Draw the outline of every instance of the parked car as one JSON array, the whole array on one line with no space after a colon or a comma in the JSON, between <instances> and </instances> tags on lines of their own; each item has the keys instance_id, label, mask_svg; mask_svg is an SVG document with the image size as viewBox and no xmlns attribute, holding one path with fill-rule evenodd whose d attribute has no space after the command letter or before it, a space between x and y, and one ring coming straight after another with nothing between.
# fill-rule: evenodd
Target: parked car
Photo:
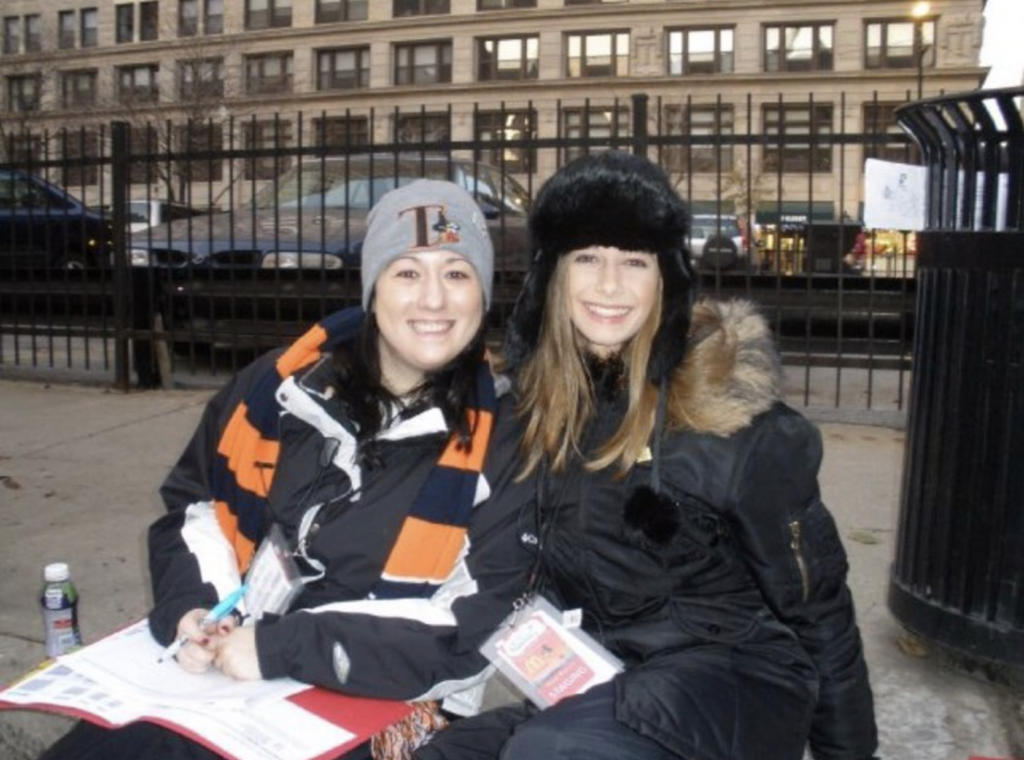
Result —
<instances>
[{"instance_id":1,"label":"parked car","mask_svg":"<svg viewBox=\"0 0 1024 760\"><path fill-rule=\"evenodd\" d=\"M193 218L207 214L207 211L196 209L184 204L167 200L151 199L138 199L129 201L127 210L129 231L133 233L142 231L152 227L182 219Z\"/></svg>"},{"instance_id":2,"label":"parked car","mask_svg":"<svg viewBox=\"0 0 1024 760\"><path fill-rule=\"evenodd\" d=\"M134 266L335 270L358 267L367 211L387 191L421 177L451 179L476 196L495 243L496 269L525 270L528 261L526 223L529 196L518 182L487 164L444 156L362 155L316 158L301 161L257 192L249 207L163 224L131 235L130 260Z\"/></svg>"},{"instance_id":3,"label":"parked car","mask_svg":"<svg viewBox=\"0 0 1024 760\"><path fill-rule=\"evenodd\" d=\"M701 269L716 270L720 271L746 268L749 264L749 253L736 217L727 215L703 214L694 214L691 220L691 229L688 241L691 258L695 266Z\"/></svg>"},{"instance_id":4,"label":"parked car","mask_svg":"<svg viewBox=\"0 0 1024 760\"><path fill-rule=\"evenodd\" d=\"M0 169L0 269L49 268L81 269L108 266L113 238L112 226L101 215L90 210L79 200L60 187L38 176L18 170Z\"/></svg>"}]
</instances>

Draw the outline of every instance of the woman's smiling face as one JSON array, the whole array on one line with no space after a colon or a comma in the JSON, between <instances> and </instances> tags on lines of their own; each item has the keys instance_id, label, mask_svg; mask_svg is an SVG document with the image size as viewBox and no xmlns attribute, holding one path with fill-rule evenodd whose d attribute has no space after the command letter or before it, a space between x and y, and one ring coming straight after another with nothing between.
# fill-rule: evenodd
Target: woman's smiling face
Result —
<instances>
[{"instance_id":1,"label":"woman's smiling face","mask_svg":"<svg viewBox=\"0 0 1024 760\"><path fill-rule=\"evenodd\" d=\"M568 266L566 288L570 318L574 327L591 353L603 357L617 352L637 334L648 318L656 302L661 282L660 271L656 256L650 253L624 250L614 247L592 246L568 252Z\"/></svg>"},{"instance_id":2,"label":"woman's smiling face","mask_svg":"<svg viewBox=\"0 0 1024 760\"><path fill-rule=\"evenodd\" d=\"M376 282L372 307L378 327L381 374L385 386L396 395L403 395L420 385L428 373L441 369L461 353L473 339L481 325L485 312L483 291L476 269L462 255L442 250L406 254L392 261L383 271Z\"/></svg>"}]
</instances>

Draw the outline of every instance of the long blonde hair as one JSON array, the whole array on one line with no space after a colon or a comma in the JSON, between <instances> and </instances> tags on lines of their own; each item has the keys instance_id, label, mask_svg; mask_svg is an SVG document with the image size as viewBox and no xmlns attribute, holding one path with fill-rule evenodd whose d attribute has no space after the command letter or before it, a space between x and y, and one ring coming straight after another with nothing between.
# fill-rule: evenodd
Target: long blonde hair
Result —
<instances>
[{"instance_id":1,"label":"long blonde hair","mask_svg":"<svg viewBox=\"0 0 1024 760\"><path fill-rule=\"evenodd\" d=\"M570 318L567 293L569 256L562 256L548 284L545 302L546 306L536 350L524 363L518 377L520 390L518 410L526 425L521 447L525 462L523 477L532 472L547 459L553 472L563 471L574 456L583 456L580 447L582 436L594 411L593 389L582 345ZM594 472L617 463L621 475L635 462L649 441L654 424L659 389L647 379L647 369L654 337L660 325L663 281L649 315L638 332L621 351L626 370L628 408L621 425L584 466Z\"/></svg>"}]
</instances>

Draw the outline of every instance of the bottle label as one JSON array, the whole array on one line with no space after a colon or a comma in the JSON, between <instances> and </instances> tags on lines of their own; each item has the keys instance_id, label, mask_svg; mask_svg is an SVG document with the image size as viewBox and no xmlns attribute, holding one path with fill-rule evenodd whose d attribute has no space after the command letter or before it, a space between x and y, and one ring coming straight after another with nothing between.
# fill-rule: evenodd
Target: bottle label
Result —
<instances>
[{"instance_id":1,"label":"bottle label","mask_svg":"<svg viewBox=\"0 0 1024 760\"><path fill-rule=\"evenodd\" d=\"M76 617L73 610L68 609L57 611L45 610L44 614L46 649L47 656L53 658L68 653L81 646L81 638L76 623Z\"/></svg>"},{"instance_id":2,"label":"bottle label","mask_svg":"<svg viewBox=\"0 0 1024 760\"><path fill-rule=\"evenodd\" d=\"M63 588L59 585L53 585L46 588L44 594L44 605L47 609L58 610L63 608L69 606L67 597L65 596Z\"/></svg>"},{"instance_id":3,"label":"bottle label","mask_svg":"<svg viewBox=\"0 0 1024 760\"><path fill-rule=\"evenodd\" d=\"M46 651L48 657L54 658L67 653L81 646L82 642L77 619L77 593L69 583L52 583L45 586L41 599L44 627Z\"/></svg>"}]
</instances>

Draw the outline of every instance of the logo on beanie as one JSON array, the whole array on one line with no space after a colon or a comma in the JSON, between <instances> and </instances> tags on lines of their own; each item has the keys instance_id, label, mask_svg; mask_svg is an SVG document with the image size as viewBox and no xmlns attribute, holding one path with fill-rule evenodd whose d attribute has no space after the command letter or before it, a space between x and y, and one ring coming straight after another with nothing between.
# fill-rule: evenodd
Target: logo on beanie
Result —
<instances>
[{"instance_id":1,"label":"logo on beanie","mask_svg":"<svg viewBox=\"0 0 1024 760\"><path fill-rule=\"evenodd\" d=\"M460 227L457 223L449 219L446 213L446 206L442 204L430 204L404 209L398 213L399 219L409 214L413 215L412 219L414 239L409 246L409 250L434 248L443 245L457 244L462 241L459 233Z\"/></svg>"}]
</instances>

